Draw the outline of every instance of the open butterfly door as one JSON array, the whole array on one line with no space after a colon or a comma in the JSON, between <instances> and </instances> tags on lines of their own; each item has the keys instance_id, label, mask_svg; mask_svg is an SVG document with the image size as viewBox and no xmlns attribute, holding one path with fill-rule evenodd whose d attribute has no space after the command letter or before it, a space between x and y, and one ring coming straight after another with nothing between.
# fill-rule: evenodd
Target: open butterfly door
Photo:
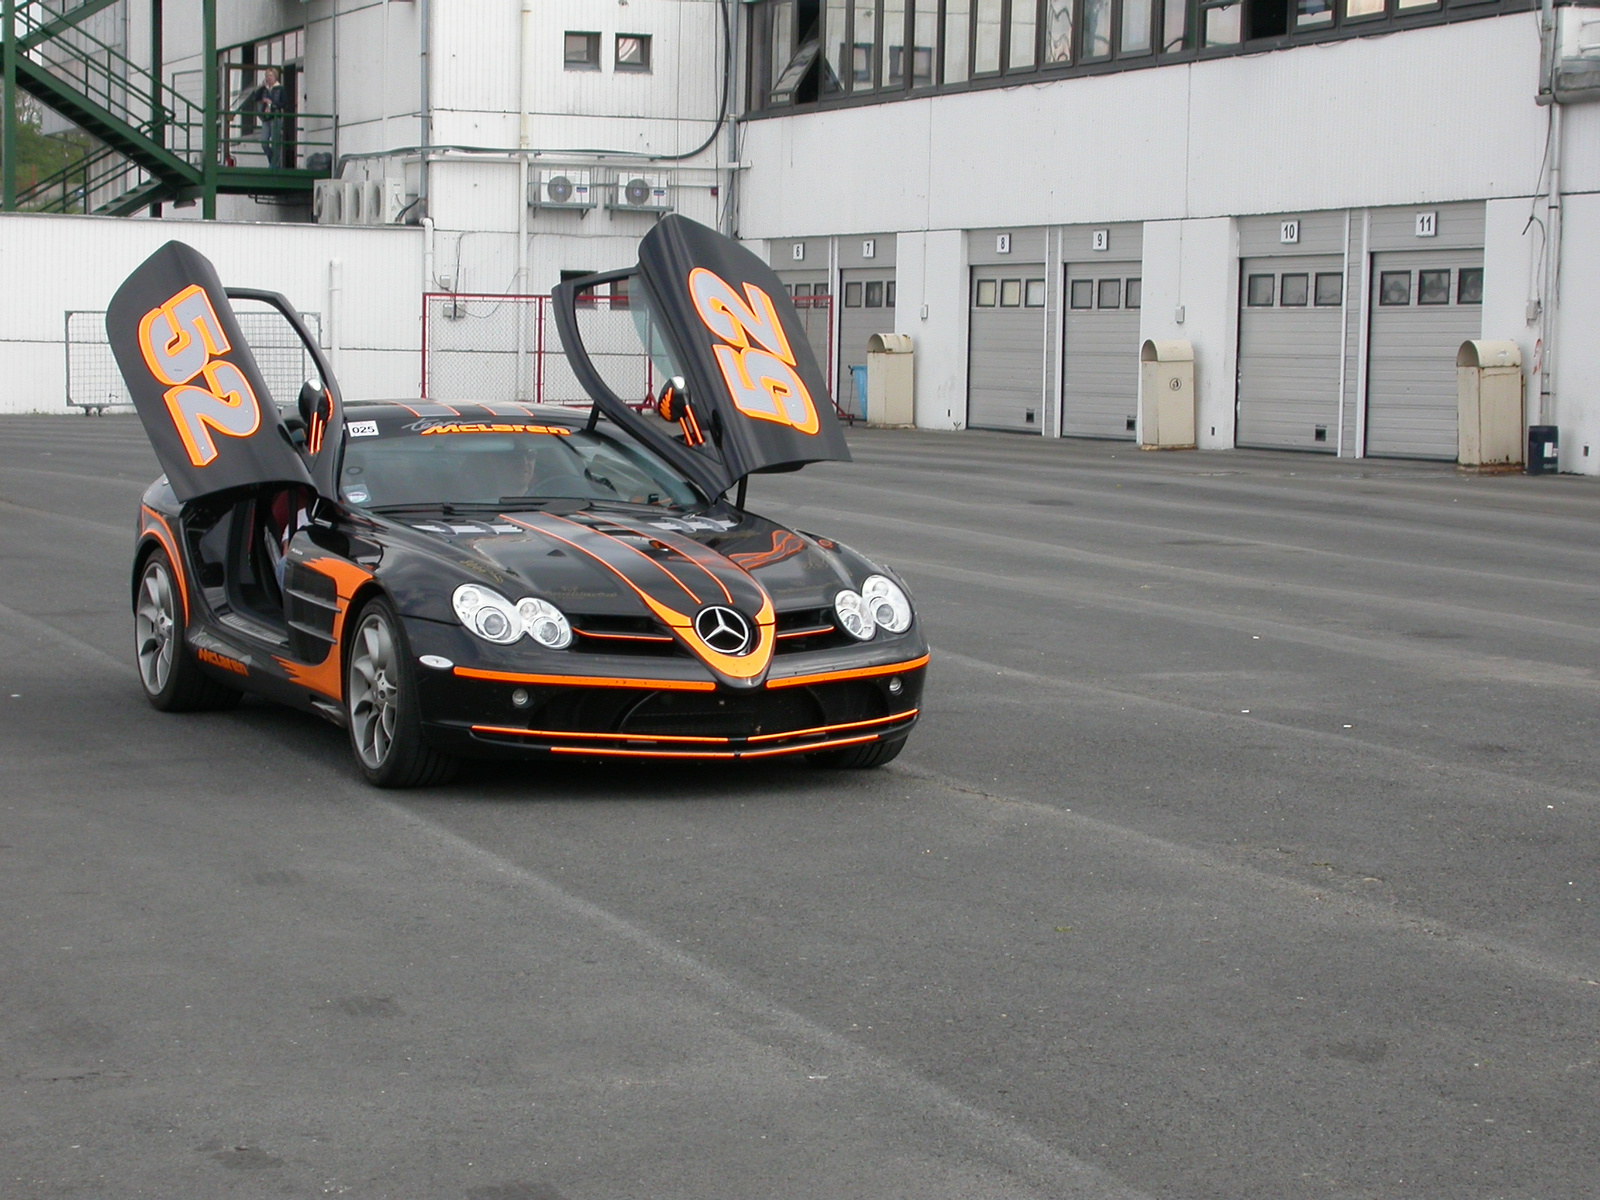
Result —
<instances>
[{"instance_id":1,"label":"open butterfly door","mask_svg":"<svg viewBox=\"0 0 1600 1200\"><path fill-rule=\"evenodd\" d=\"M718 495L753 473L791 470L812 462L851 459L822 371L811 353L806 333L780 280L765 263L736 242L681 216L669 215L641 241L637 268L565 282L556 289L556 316L564 348L576 375L602 412L678 465L712 495ZM626 310L660 375L655 390L674 375L687 381L687 397L673 396L672 424L635 412L595 364L584 326L592 326L602 300L596 289L611 287L610 304L625 295Z\"/></svg>"},{"instance_id":2,"label":"open butterfly door","mask_svg":"<svg viewBox=\"0 0 1600 1200\"><path fill-rule=\"evenodd\" d=\"M106 326L111 347L152 446L177 498L185 502L196 497L261 484L306 485L327 497L335 497L343 424L340 394L324 356L292 307L277 293L223 287L212 264L196 250L179 242L168 242L136 269L118 290L107 309ZM307 349L321 377L302 390L300 402L305 444L298 446L285 425L231 307L230 298L267 303L283 315Z\"/></svg>"}]
</instances>

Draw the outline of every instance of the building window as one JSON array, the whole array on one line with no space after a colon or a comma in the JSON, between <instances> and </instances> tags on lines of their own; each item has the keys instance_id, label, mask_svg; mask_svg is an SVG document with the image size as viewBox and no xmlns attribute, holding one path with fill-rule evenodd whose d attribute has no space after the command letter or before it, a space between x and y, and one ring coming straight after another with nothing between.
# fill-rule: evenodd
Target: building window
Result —
<instances>
[{"instance_id":1,"label":"building window","mask_svg":"<svg viewBox=\"0 0 1600 1200\"><path fill-rule=\"evenodd\" d=\"M994 307L996 303L997 291L997 281L993 279L979 279L976 284L975 306L980 307Z\"/></svg>"},{"instance_id":2,"label":"building window","mask_svg":"<svg viewBox=\"0 0 1600 1200\"><path fill-rule=\"evenodd\" d=\"M1256 274L1248 276L1247 287L1247 305L1251 307L1271 307L1274 300L1275 276L1271 274Z\"/></svg>"},{"instance_id":3,"label":"building window","mask_svg":"<svg viewBox=\"0 0 1600 1200\"><path fill-rule=\"evenodd\" d=\"M1283 274L1280 283L1279 302L1280 306L1307 306L1309 297L1309 275L1297 274Z\"/></svg>"},{"instance_id":4,"label":"building window","mask_svg":"<svg viewBox=\"0 0 1600 1200\"><path fill-rule=\"evenodd\" d=\"M651 68L651 36L642 34L618 34L616 38L615 51L615 67L616 71L635 72L649 72Z\"/></svg>"},{"instance_id":5,"label":"building window","mask_svg":"<svg viewBox=\"0 0 1600 1200\"><path fill-rule=\"evenodd\" d=\"M844 301L845 307L862 307L862 284L858 282L846 282L844 293Z\"/></svg>"},{"instance_id":6,"label":"building window","mask_svg":"<svg viewBox=\"0 0 1600 1200\"><path fill-rule=\"evenodd\" d=\"M569 32L564 33L564 64L566 69L573 70L600 69L600 34L596 32Z\"/></svg>"},{"instance_id":7,"label":"building window","mask_svg":"<svg viewBox=\"0 0 1600 1200\"><path fill-rule=\"evenodd\" d=\"M893 309L896 305L896 281L888 281L885 285L885 307Z\"/></svg>"},{"instance_id":8,"label":"building window","mask_svg":"<svg viewBox=\"0 0 1600 1200\"><path fill-rule=\"evenodd\" d=\"M1473 18L1525 10L1525 0L1331 0L751 0L749 100L752 109L771 110L870 95L889 101L926 89L966 89L974 84L1000 86L1012 75L1106 69L1107 62L1131 67L1222 53L1252 53L1300 42L1386 33L1393 29L1459 19L1466 4ZM618 35L618 69L648 70L648 45L641 46L645 65L626 60L620 51L626 35ZM594 65L569 58L569 66Z\"/></svg>"},{"instance_id":9,"label":"building window","mask_svg":"<svg viewBox=\"0 0 1600 1200\"><path fill-rule=\"evenodd\" d=\"M1483 284L1484 272L1483 268L1462 268L1458 273L1457 304L1481 304L1483 297Z\"/></svg>"},{"instance_id":10,"label":"building window","mask_svg":"<svg viewBox=\"0 0 1600 1200\"><path fill-rule=\"evenodd\" d=\"M1070 282L1070 308L1080 310L1089 309L1093 306L1094 281L1087 279L1075 279Z\"/></svg>"},{"instance_id":11,"label":"building window","mask_svg":"<svg viewBox=\"0 0 1600 1200\"><path fill-rule=\"evenodd\" d=\"M1121 299L1121 278L1103 279L1098 281L1097 307L1101 309L1115 309L1120 307Z\"/></svg>"},{"instance_id":12,"label":"building window","mask_svg":"<svg viewBox=\"0 0 1600 1200\"><path fill-rule=\"evenodd\" d=\"M1124 300L1124 306L1129 309L1140 309L1142 302L1142 280L1138 278L1129 278L1126 282Z\"/></svg>"},{"instance_id":13,"label":"building window","mask_svg":"<svg viewBox=\"0 0 1600 1200\"><path fill-rule=\"evenodd\" d=\"M872 308L883 308L884 286L883 281L870 281L865 283L865 307Z\"/></svg>"},{"instance_id":14,"label":"building window","mask_svg":"<svg viewBox=\"0 0 1600 1200\"><path fill-rule=\"evenodd\" d=\"M1041 308L1045 306L1046 292L1044 279L1030 279L1025 282L1025 297L1024 302L1026 307L1032 307Z\"/></svg>"},{"instance_id":15,"label":"building window","mask_svg":"<svg viewBox=\"0 0 1600 1200\"><path fill-rule=\"evenodd\" d=\"M1421 305L1447 305L1450 299L1450 280L1451 272L1447 269L1442 270L1423 270L1418 273L1418 291L1417 302Z\"/></svg>"},{"instance_id":16,"label":"building window","mask_svg":"<svg viewBox=\"0 0 1600 1200\"><path fill-rule=\"evenodd\" d=\"M1020 307L1022 290L1020 279L1006 279L1001 281L1000 294L1000 306L1005 307Z\"/></svg>"},{"instance_id":17,"label":"building window","mask_svg":"<svg viewBox=\"0 0 1600 1200\"><path fill-rule=\"evenodd\" d=\"M1315 304L1319 306L1340 306L1343 301L1343 276L1339 273L1317 273L1315 280Z\"/></svg>"},{"instance_id":18,"label":"building window","mask_svg":"<svg viewBox=\"0 0 1600 1200\"><path fill-rule=\"evenodd\" d=\"M1379 304L1383 306L1402 306L1411 304L1411 275L1409 271L1387 271L1380 273Z\"/></svg>"}]
</instances>

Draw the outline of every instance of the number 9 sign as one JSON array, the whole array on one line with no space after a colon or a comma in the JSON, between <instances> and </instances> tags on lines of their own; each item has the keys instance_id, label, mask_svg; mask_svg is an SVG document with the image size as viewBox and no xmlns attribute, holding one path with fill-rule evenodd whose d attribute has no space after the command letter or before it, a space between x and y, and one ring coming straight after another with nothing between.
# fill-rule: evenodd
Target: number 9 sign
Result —
<instances>
[{"instance_id":1,"label":"number 9 sign","mask_svg":"<svg viewBox=\"0 0 1600 1200\"><path fill-rule=\"evenodd\" d=\"M205 288L193 283L144 315L139 324L138 345L146 365L155 378L169 387L162 397L194 467L207 467L219 455L213 433L241 439L256 433L262 419L259 404L247 379L236 365L219 357L231 349Z\"/></svg>"}]
</instances>

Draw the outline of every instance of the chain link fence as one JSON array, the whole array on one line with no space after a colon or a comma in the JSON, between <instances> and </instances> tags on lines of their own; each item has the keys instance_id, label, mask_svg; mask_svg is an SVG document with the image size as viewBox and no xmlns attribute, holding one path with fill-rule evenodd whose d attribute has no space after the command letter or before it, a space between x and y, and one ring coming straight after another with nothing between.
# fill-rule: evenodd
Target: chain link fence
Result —
<instances>
[{"instance_id":1,"label":"chain link fence","mask_svg":"<svg viewBox=\"0 0 1600 1200\"><path fill-rule=\"evenodd\" d=\"M67 405L99 414L109 408L131 407L132 400L113 356L105 329L105 311L69 310L65 315ZM234 310L239 326L268 386L273 401L282 406L295 404L304 380L316 374L315 363L291 326L279 313L271 310ZM308 329L321 344L320 313L300 313Z\"/></svg>"}]
</instances>

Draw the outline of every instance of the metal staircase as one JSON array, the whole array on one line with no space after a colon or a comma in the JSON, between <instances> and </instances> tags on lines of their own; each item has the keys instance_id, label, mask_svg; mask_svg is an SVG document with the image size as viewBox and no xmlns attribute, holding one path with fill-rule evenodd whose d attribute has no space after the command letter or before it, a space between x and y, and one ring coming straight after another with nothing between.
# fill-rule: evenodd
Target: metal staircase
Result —
<instances>
[{"instance_id":1,"label":"metal staircase","mask_svg":"<svg viewBox=\"0 0 1600 1200\"><path fill-rule=\"evenodd\" d=\"M205 40L204 100L199 105L161 80L159 40L152 41L152 65L141 65L84 29L84 21L119 0L0 0L0 64L4 85L0 158L0 208L127 215L167 200L202 200L205 217L215 217L215 196L228 193L309 197L315 179L330 176L328 155L313 168L306 164L321 148L332 149L332 117L294 112L276 116L274 152L283 162L269 162L265 144L245 131L255 115L238 112L223 100L215 38L215 0L202 0ZM100 146L89 155L19 193L15 185L15 89L20 89L94 137Z\"/></svg>"}]
</instances>

